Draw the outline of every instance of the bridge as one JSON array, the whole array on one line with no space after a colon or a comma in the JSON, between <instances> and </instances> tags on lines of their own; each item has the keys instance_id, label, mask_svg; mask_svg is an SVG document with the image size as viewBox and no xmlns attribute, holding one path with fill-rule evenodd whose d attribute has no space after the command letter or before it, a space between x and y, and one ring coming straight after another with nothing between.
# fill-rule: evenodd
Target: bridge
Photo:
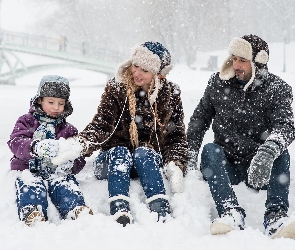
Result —
<instances>
[{"instance_id":1,"label":"bridge","mask_svg":"<svg viewBox=\"0 0 295 250\"><path fill-rule=\"evenodd\" d=\"M103 73L110 77L114 76L118 66L118 62L123 61L118 52L111 51L104 48L100 48L95 46L91 46L84 42L80 43L72 43L67 41L66 37L61 37L57 39L37 36L21 33L0 30L0 83L5 84L14 84L14 80L22 75L50 68L71 67L94 71ZM56 63L45 63L33 65L26 65L17 52L26 53L46 57L58 59Z\"/></svg>"}]
</instances>

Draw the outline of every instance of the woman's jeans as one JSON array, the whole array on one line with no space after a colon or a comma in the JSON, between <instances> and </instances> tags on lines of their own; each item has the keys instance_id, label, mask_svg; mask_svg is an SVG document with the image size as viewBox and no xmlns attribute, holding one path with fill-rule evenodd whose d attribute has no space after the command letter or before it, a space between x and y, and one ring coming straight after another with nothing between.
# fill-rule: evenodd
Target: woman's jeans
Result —
<instances>
[{"instance_id":1,"label":"woman's jeans","mask_svg":"<svg viewBox=\"0 0 295 250\"><path fill-rule=\"evenodd\" d=\"M94 173L97 179L102 180L107 178L108 182L109 198L121 195L129 197L130 173L134 176L136 171L140 179L144 191L147 198L149 198L155 195L161 194L165 195L166 191L165 190L160 168L163 165L161 156L155 150L145 147L137 147L132 155L127 147L119 146L103 152L97 157L94 163Z\"/></svg>"},{"instance_id":2,"label":"woman's jeans","mask_svg":"<svg viewBox=\"0 0 295 250\"><path fill-rule=\"evenodd\" d=\"M248 176L247 171L250 165L232 165L227 159L221 146L213 143L209 143L204 146L201 156L201 169L204 179L207 180L210 188L211 194L216 205L217 210L219 217L223 214L226 208L239 207L237 199L231 185L236 185L244 181L246 185L252 188L248 183ZM290 181L290 173L289 169L290 165L290 155L286 149L274 162L272 169L270 180L268 185L262 188L267 190L267 199L265 203L266 211L272 211L276 212L280 210L288 211L289 205L288 197Z\"/></svg>"}]
</instances>

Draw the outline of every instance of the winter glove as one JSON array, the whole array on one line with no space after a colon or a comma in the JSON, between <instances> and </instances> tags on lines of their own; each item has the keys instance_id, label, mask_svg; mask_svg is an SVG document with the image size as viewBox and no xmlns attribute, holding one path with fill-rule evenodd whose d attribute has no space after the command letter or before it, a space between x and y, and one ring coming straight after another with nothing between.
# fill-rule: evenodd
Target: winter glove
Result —
<instances>
[{"instance_id":1,"label":"winter glove","mask_svg":"<svg viewBox=\"0 0 295 250\"><path fill-rule=\"evenodd\" d=\"M188 151L188 157L187 166L187 170L195 170L197 169L198 159L198 153L194 151Z\"/></svg>"},{"instance_id":2,"label":"winter glove","mask_svg":"<svg viewBox=\"0 0 295 250\"><path fill-rule=\"evenodd\" d=\"M184 186L183 173L181 169L172 161L170 162L164 166L164 174L167 179L168 180L171 187L172 192L175 193L180 193L184 191Z\"/></svg>"},{"instance_id":3,"label":"winter glove","mask_svg":"<svg viewBox=\"0 0 295 250\"><path fill-rule=\"evenodd\" d=\"M63 176L71 173L72 171L73 165L73 161L67 161L67 162L58 166L57 167L55 171L55 174L59 176Z\"/></svg>"},{"instance_id":4,"label":"winter glove","mask_svg":"<svg viewBox=\"0 0 295 250\"><path fill-rule=\"evenodd\" d=\"M57 156L59 151L59 143L57 140L51 139L45 139L41 141L36 141L36 142L33 146L33 152L37 157L44 158L52 158Z\"/></svg>"},{"instance_id":5,"label":"winter glove","mask_svg":"<svg viewBox=\"0 0 295 250\"><path fill-rule=\"evenodd\" d=\"M48 167L42 163L45 159L36 158L29 160L29 169L32 174L36 176L40 176L44 179L46 179L50 177L51 171L50 167Z\"/></svg>"},{"instance_id":6,"label":"winter glove","mask_svg":"<svg viewBox=\"0 0 295 250\"><path fill-rule=\"evenodd\" d=\"M52 158L51 161L54 165L61 165L69 161L72 161L81 156L81 152L83 151L83 147L84 143L81 142L83 141L78 138L80 137L74 137L66 139L64 138L60 138L59 141L59 151L58 155L55 156L57 157Z\"/></svg>"},{"instance_id":7,"label":"winter glove","mask_svg":"<svg viewBox=\"0 0 295 250\"><path fill-rule=\"evenodd\" d=\"M248 183L254 187L255 188L261 188L269 183L272 168L274 160L280 155L280 148L278 144L272 141L267 141L259 147L257 152L255 156L253 158L250 164L250 166L248 170Z\"/></svg>"}]
</instances>

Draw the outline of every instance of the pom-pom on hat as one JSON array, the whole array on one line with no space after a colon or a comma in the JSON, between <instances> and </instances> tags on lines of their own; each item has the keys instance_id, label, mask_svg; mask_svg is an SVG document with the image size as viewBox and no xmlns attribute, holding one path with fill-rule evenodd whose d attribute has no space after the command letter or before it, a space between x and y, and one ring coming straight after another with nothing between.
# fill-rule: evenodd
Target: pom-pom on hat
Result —
<instances>
[{"instance_id":1,"label":"pom-pom on hat","mask_svg":"<svg viewBox=\"0 0 295 250\"><path fill-rule=\"evenodd\" d=\"M269 51L268 44L264 40L259 37L255 35L249 34L251 35L245 35L241 38L237 37L233 38L229 45L228 51L230 55L225 61L222 66L220 72L220 79L224 80L228 80L236 75L233 68L232 59L233 55L241 57L251 61L252 72L252 76L251 78L244 88L245 91L252 82L253 82L255 75L257 71L256 69L267 69L267 63L269 59Z\"/></svg>"}]
</instances>

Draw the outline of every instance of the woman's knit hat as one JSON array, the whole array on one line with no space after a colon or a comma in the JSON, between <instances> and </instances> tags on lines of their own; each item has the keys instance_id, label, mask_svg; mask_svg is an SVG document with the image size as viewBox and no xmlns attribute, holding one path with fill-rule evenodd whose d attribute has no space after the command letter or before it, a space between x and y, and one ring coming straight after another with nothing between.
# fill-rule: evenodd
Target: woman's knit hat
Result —
<instances>
[{"instance_id":1,"label":"woman's knit hat","mask_svg":"<svg viewBox=\"0 0 295 250\"><path fill-rule=\"evenodd\" d=\"M229 45L228 51L230 55L225 61L222 66L220 72L220 80L228 80L236 75L234 71L232 57L233 55L241 57L251 61L252 72L252 76L251 78L244 88L245 91L253 81L259 68L267 70L267 63L269 59L269 51L268 44L264 40L259 37L255 35L249 34L251 35L245 35L241 38L237 37L233 38Z\"/></svg>"},{"instance_id":2,"label":"woman's knit hat","mask_svg":"<svg viewBox=\"0 0 295 250\"><path fill-rule=\"evenodd\" d=\"M161 43L149 41L134 47L131 56L132 57L120 66L116 75L116 81L121 82L124 80L122 78L127 68L133 64L137 65L150 72L156 75L166 76L172 68L171 61L171 56L169 52Z\"/></svg>"},{"instance_id":3,"label":"woman's knit hat","mask_svg":"<svg viewBox=\"0 0 295 250\"><path fill-rule=\"evenodd\" d=\"M152 102L153 104L157 96L158 90L162 87L159 78L163 78L169 73L173 66L171 64L171 56L169 52L161 43L157 42L148 41L140 45L134 47L130 59L123 63L119 68L115 77L116 82L124 82L124 74L129 67L133 64L139 66L155 75L155 89L153 93L150 97L151 104Z\"/></svg>"},{"instance_id":4,"label":"woman's knit hat","mask_svg":"<svg viewBox=\"0 0 295 250\"><path fill-rule=\"evenodd\" d=\"M61 76L55 75L45 75L41 80L38 88L37 93L31 100L31 104L33 108L37 111L40 111L40 106L38 103L38 98L45 97L50 97L61 98L66 100L65 111L64 109L65 116L69 116L73 111L73 109L71 103L69 99L70 95L70 91L69 82L67 78Z\"/></svg>"}]
</instances>

